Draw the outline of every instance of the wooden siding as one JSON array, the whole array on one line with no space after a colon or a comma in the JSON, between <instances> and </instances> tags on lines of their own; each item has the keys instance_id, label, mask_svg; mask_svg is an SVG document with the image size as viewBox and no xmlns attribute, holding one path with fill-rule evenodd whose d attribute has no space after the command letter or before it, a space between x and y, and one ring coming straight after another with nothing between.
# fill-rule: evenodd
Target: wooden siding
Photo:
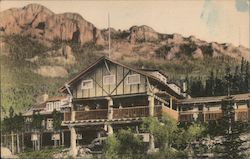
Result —
<instances>
[{"instance_id":1,"label":"wooden siding","mask_svg":"<svg viewBox=\"0 0 250 159\"><path fill-rule=\"evenodd\" d=\"M74 99L75 98L84 98L99 97L113 95L134 94L141 93L145 93L146 91L146 79L144 75L140 75L140 84L134 84L128 85L126 82L127 75L136 74L136 73L124 67L115 64L109 63L107 61L108 68L109 66L109 71L104 63L96 66L94 69L83 77L73 86L73 90L72 90ZM103 80L103 76L110 75L110 71L112 75L115 75L115 83L110 85L104 85ZM89 89L82 89L82 81L85 80L91 80L89 79L93 80L93 88Z\"/></svg>"}]
</instances>

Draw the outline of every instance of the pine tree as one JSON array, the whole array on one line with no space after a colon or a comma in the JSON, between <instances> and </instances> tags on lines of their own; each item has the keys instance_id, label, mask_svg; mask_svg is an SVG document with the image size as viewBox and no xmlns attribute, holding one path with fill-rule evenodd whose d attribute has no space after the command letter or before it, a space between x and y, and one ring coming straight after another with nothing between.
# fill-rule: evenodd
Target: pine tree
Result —
<instances>
[{"instance_id":1,"label":"pine tree","mask_svg":"<svg viewBox=\"0 0 250 159\"><path fill-rule=\"evenodd\" d=\"M222 117L219 123L220 128L222 136L223 136L222 141L221 145L220 143L219 145L221 149L219 151L220 158L225 159L243 159L244 155L243 151L246 149L242 147L243 142L245 141L241 140L240 135L245 131L243 126L243 122L235 120L235 116L234 105L235 102L232 96L230 96L232 89L232 84L234 81L230 72L230 69L227 69L227 73L225 77L225 83L227 86L227 92L228 94L226 98L222 100L222 105L221 107L223 116Z\"/></svg>"},{"instance_id":2,"label":"pine tree","mask_svg":"<svg viewBox=\"0 0 250 159\"><path fill-rule=\"evenodd\" d=\"M223 116L220 122L220 127L221 133L223 136L222 143L220 144L221 150L219 151L220 157L220 158L225 159L243 159L244 157L244 153L242 152L246 149L242 147L242 145L244 142L244 141L240 139L240 136L244 131L242 124L243 126L243 123L239 121L235 121L235 114L233 104L234 106L234 99L230 96L229 96L222 100L222 110Z\"/></svg>"},{"instance_id":3,"label":"pine tree","mask_svg":"<svg viewBox=\"0 0 250 159\"><path fill-rule=\"evenodd\" d=\"M215 80L214 73L212 70L209 77L206 81L205 92L206 93L205 96L214 96L215 94L214 90L215 88Z\"/></svg>"}]
</instances>

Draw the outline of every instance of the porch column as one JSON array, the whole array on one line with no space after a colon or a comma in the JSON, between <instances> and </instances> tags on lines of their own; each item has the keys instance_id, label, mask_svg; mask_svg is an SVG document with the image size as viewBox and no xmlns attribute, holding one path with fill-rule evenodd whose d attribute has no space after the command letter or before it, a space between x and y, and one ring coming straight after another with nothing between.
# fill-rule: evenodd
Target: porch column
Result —
<instances>
[{"instance_id":1,"label":"porch column","mask_svg":"<svg viewBox=\"0 0 250 159\"><path fill-rule=\"evenodd\" d=\"M61 132L62 143L61 143L63 147L64 145L64 131Z\"/></svg>"},{"instance_id":2,"label":"porch column","mask_svg":"<svg viewBox=\"0 0 250 159\"><path fill-rule=\"evenodd\" d=\"M170 98L170 109L173 109L173 99L171 95Z\"/></svg>"},{"instance_id":3,"label":"porch column","mask_svg":"<svg viewBox=\"0 0 250 159\"><path fill-rule=\"evenodd\" d=\"M73 126L69 126L70 131L71 135L71 142L70 151L73 158L75 158L77 155L76 138L77 134L76 133L75 127Z\"/></svg>"},{"instance_id":4,"label":"porch column","mask_svg":"<svg viewBox=\"0 0 250 159\"><path fill-rule=\"evenodd\" d=\"M111 97L109 97L107 98L108 102L108 118L107 116L108 120L112 120L113 118L113 101ZM112 135L113 133L113 128L111 124L108 124L107 127L108 131L108 135Z\"/></svg>"},{"instance_id":5,"label":"porch column","mask_svg":"<svg viewBox=\"0 0 250 159\"><path fill-rule=\"evenodd\" d=\"M149 93L148 97L149 105L149 116L153 117L154 115L154 106L155 108L154 99L154 94L153 93Z\"/></svg>"},{"instance_id":6,"label":"porch column","mask_svg":"<svg viewBox=\"0 0 250 159\"><path fill-rule=\"evenodd\" d=\"M152 93L148 93L149 108L149 115L150 117L154 117L154 106L155 108L154 99L154 94ZM149 147L148 152L153 152L155 148L154 139L154 137L152 133L150 131L149 138Z\"/></svg>"}]
</instances>

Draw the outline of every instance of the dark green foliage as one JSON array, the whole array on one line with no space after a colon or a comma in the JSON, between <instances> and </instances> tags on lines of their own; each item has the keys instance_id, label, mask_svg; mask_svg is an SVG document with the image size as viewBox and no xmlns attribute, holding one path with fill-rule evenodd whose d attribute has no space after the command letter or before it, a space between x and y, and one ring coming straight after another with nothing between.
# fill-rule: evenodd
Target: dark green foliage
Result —
<instances>
[{"instance_id":1,"label":"dark green foliage","mask_svg":"<svg viewBox=\"0 0 250 159\"><path fill-rule=\"evenodd\" d=\"M166 45L164 46L163 46L159 48L155 51L157 57L160 58L164 58L165 59L167 55L171 48L171 46Z\"/></svg>"},{"instance_id":2,"label":"dark green foliage","mask_svg":"<svg viewBox=\"0 0 250 159\"><path fill-rule=\"evenodd\" d=\"M205 89L204 91L204 86L201 81L202 80L196 80L198 81L193 81L191 84L190 89L191 95L194 97L200 97L204 96L205 92L204 94Z\"/></svg>"},{"instance_id":3,"label":"dark green foliage","mask_svg":"<svg viewBox=\"0 0 250 159\"><path fill-rule=\"evenodd\" d=\"M219 77L219 72L218 74L217 72L215 76L213 71L212 70L206 81L205 85L201 84L203 80L199 79L192 80L188 79L189 81L189 92L193 97L210 96L218 96L234 94L246 93L250 92L249 87L250 86L249 65L243 58L241 64L241 66L239 70L239 66L235 66L234 72L232 68L228 67L225 69L225 73L221 74L220 75L222 77Z\"/></svg>"},{"instance_id":4,"label":"dark green foliage","mask_svg":"<svg viewBox=\"0 0 250 159\"><path fill-rule=\"evenodd\" d=\"M180 45L180 50L179 54L183 54L183 53L189 57L191 57L193 52L197 49L197 45L194 43L190 43L188 44L184 44Z\"/></svg>"},{"instance_id":5,"label":"dark green foliage","mask_svg":"<svg viewBox=\"0 0 250 159\"><path fill-rule=\"evenodd\" d=\"M240 135L245 132L246 132L245 128L245 124L239 121L235 121L235 115L233 105L234 105L234 101L232 97L228 96L227 98L223 100L222 107L223 116L219 125L220 129L221 135L223 135L222 143L218 145L216 152L220 158L227 159L243 159L245 155L244 155L243 151L244 153L245 148L241 147L244 142L245 141L241 140Z\"/></svg>"},{"instance_id":6,"label":"dark green foliage","mask_svg":"<svg viewBox=\"0 0 250 159\"><path fill-rule=\"evenodd\" d=\"M1 124L1 131L4 133L16 132L20 132L24 131L24 127L25 121L24 123L24 118L21 113L17 114L15 114L13 109L14 108L10 107L9 112L9 116L6 116L3 120Z\"/></svg>"},{"instance_id":7,"label":"dark green foliage","mask_svg":"<svg viewBox=\"0 0 250 159\"><path fill-rule=\"evenodd\" d=\"M26 58L30 58L40 54L43 53L48 50L48 48L36 41L32 40L31 39L31 38L27 36L13 35L11 36L9 36L3 37L4 41L9 44L10 48L10 54L13 59L20 60L25 60Z\"/></svg>"},{"instance_id":8,"label":"dark green foliage","mask_svg":"<svg viewBox=\"0 0 250 159\"><path fill-rule=\"evenodd\" d=\"M61 127L62 117L60 112L55 110L55 108L52 113L53 119L53 127L54 131L56 131L60 130Z\"/></svg>"},{"instance_id":9,"label":"dark green foliage","mask_svg":"<svg viewBox=\"0 0 250 159\"><path fill-rule=\"evenodd\" d=\"M143 158L145 151L145 146L144 146L142 141L139 136L136 136L131 130L127 130L121 129L116 135L112 136L109 137L106 141L104 147L104 154L106 159L119 159L117 158L124 159L138 159Z\"/></svg>"},{"instance_id":10,"label":"dark green foliage","mask_svg":"<svg viewBox=\"0 0 250 159\"><path fill-rule=\"evenodd\" d=\"M32 118L32 124L31 122L32 128L34 128L35 130L39 130L38 131L42 129L42 122L43 118L41 114L40 116L40 113L33 113Z\"/></svg>"}]
</instances>

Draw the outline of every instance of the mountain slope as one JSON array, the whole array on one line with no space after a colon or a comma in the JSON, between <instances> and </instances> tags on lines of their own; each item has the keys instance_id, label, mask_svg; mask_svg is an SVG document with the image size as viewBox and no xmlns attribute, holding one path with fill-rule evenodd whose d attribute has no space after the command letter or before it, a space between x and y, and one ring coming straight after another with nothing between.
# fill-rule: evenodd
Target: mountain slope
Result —
<instances>
[{"instance_id":1,"label":"mountain slope","mask_svg":"<svg viewBox=\"0 0 250 159\"><path fill-rule=\"evenodd\" d=\"M64 84L64 82L72 77L78 72L86 67L100 57L108 54L108 29L99 29L76 13L69 13L55 14L44 6L36 4L31 4L21 8L10 9L0 12L1 22L0 20L1 74L1 103L6 112L10 106L14 107L16 111L22 111L36 102L36 98L46 92L50 95L59 95L57 89ZM200 78L205 80L211 70L216 71L218 76L222 75L227 66L233 67L238 64L242 56L250 62L249 49L242 46L236 47L231 44L220 44L216 42L209 43L205 41L198 39L193 36L187 37L177 34L165 34L159 33L148 26L143 25L141 26L133 26L127 30L116 30L111 27L111 57L116 60L134 67L141 67L162 69L169 76L170 80L177 82L186 78Z\"/></svg>"}]
</instances>

